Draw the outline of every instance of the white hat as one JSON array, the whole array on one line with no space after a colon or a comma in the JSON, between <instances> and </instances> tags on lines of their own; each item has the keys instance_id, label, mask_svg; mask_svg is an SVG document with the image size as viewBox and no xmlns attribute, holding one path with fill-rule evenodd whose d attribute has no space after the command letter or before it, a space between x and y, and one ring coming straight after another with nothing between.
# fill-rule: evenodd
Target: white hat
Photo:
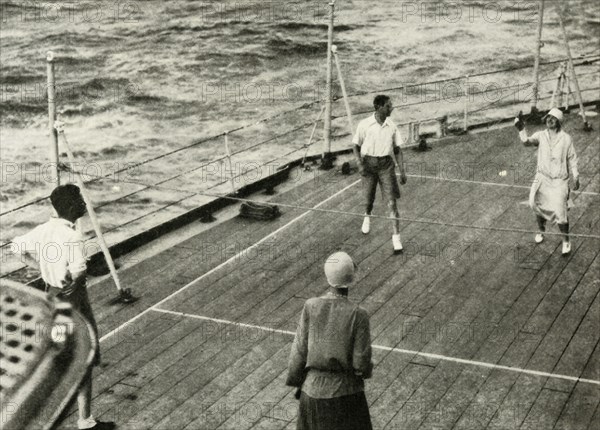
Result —
<instances>
[{"instance_id":1,"label":"white hat","mask_svg":"<svg viewBox=\"0 0 600 430\"><path fill-rule=\"evenodd\" d=\"M562 111L557 108L552 108L543 118L544 121L546 119L548 115L552 116L562 123L563 121L563 115Z\"/></svg>"},{"instance_id":2,"label":"white hat","mask_svg":"<svg viewBox=\"0 0 600 430\"><path fill-rule=\"evenodd\" d=\"M350 256L344 252L336 252L328 257L324 266L325 275L330 286L337 287L347 287L347 284L351 283L354 277L355 264Z\"/></svg>"}]
</instances>

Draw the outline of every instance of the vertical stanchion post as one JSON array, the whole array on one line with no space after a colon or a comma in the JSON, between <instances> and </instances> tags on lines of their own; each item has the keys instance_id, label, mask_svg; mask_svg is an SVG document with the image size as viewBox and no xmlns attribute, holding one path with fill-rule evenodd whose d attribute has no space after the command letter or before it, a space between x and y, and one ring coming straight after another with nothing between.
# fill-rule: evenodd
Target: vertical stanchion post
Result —
<instances>
[{"instance_id":1,"label":"vertical stanchion post","mask_svg":"<svg viewBox=\"0 0 600 430\"><path fill-rule=\"evenodd\" d=\"M559 92L561 87L561 83L563 78L565 64L563 63L558 69L556 85L551 98L550 105L550 109L558 105L558 97L560 97Z\"/></svg>"},{"instance_id":2,"label":"vertical stanchion post","mask_svg":"<svg viewBox=\"0 0 600 430\"><path fill-rule=\"evenodd\" d=\"M539 119L539 115L537 107L537 103L539 98L539 69L541 50L543 44L541 39L543 24L544 4L544 0L539 0L538 7L538 24L535 51L535 55L533 75L532 100L531 101L530 118L535 119Z\"/></svg>"},{"instance_id":3,"label":"vertical stanchion post","mask_svg":"<svg viewBox=\"0 0 600 430\"><path fill-rule=\"evenodd\" d=\"M318 125L318 123L325 109L325 106L323 105L320 110L317 116L307 143L305 146L306 149L302 160L302 165L305 170L309 170L310 168L305 164L307 155L309 149L312 144L312 141Z\"/></svg>"},{"instance_id":4,"label":"vertical stanchion post","mask_svg":"<svg viewBox=\"0 0 600 430\"><path fill-rule=\"evenodd\" d=\"M556 10L563 37L571 73L571 77L574 85L576 95L580 109L580 113L582 117L583 122L585 131L589 131L592 129L587 120L582 98L573 62L570 48L568 38L562 17L562 13L559 9L560 5L558 2L556 5Z\"/></svg>"},{"instance_id":5,"label":"vertical stanchion post","mask_svg":"<svg viewBox=\"0 0 600 430\"><path fill-rule=\"evenodd\" d=\"M58 166L58 134L55 128L56 114L56 98L55 75L55 70L54 63L55 57L53 51L48 51L46 59L47 61L47 85L48 107L48 131L50 138L50 162L53 167L51 170L51 181L54 187L60 185L60 172Z\"/></svg>"},{"instance_id":6,"label":"vertical stanchion post","mask_svg":"<svg viewBox=\"0 0 600 430\"><path fill-rule=\"evenodd\" d=\"M327 56L326 96L324 126L324 145L321 168L324 169L329 169L333 167L332 155L331 154L331 120L332 102L331 98L332 88L332 53L334 22L334 11L335 1L331 1L329 4L329 18L328 33Z\"/></svg>"},{"instance_id":7,"label":"vertical stanchion post","mask_svg":"<svg viewBox=\"0 0 600 430\"><path fill-rule=\"evenodd\" d=\"M464 104L464 111L463 128L464 132L467 132L468 128L468 119L469 97L469 93L468 89L469 81L469 75L465 75L465 84L464 95L465 99Z\"/></svg>"},{"instance_id":8,"label":"vertical stanchion post","mask_svg":"<svg viewBox=\"0 0 600 430\"><path fill-rule=\"evenodd\" d=\"M565 97L565 93L566 73L566 63L564 63L561 71L560 80L560 86L558 94L559 94L559 98L557 101L557 106L559 107L564 104Z\"/></svg>"},{"instance_id":9,"label":"vertical stanchion post","mask_svg":"<svg viewBox=\"0 0 600 430\"><path fill-rule=\"evenodd\" d=\"M564 105L564 109L568 114L569 109L571 90L570 83L569 72L568 70L564 77L564 83L565 93L564 98L565 96Z\"/></svg>"},{"instance_id":10,"label":"vertical stanchion post","mask_svg":"<svg viewBox=\"0 0 600 430\"><path fill-rule=\"evenodd\" d=\"M338 80L339 80L343 96L347 117L351 136L353 136L354 130L351 110L350 107L343 77L341 70L341 67L339 63L339 59L337 53L337 48L334 44L331 49L332 49L332 53L334 57L338 75Z\"/></svg>"},{"instance_id":11,"label":"vertical stanchion post","mask_svg":"<svg viewBox=\"0 0 600 430\"><path fill-rule=\"evenodd\" d=\"M416 121L418 122L411 123L411 125L412 143L416 143L419 142L420 138L420 122Z\"/></svg>"},{"instance_id":12,"label":"vertical stanchion post","mask_svg":"<svg viewBox=\"0 0 600 430\"><path fill-rule=\"evenodd\" d=\"M225 145L228 164L228 168L230 173L230 180L232 188L233 193L236 194L236 190L234 182L234 178L231 160L231 154L229 146L228 137L228 132L225 132L224 138L225 140Z\"/></svg>"}]
</instances>

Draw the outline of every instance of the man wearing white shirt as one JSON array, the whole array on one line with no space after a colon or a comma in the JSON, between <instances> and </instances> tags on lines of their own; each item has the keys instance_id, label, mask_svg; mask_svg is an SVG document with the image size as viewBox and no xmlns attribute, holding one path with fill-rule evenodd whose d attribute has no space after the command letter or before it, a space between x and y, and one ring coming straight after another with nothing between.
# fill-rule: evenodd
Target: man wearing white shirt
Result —
<instances>
[{"instance_id":1,"label":"man wearing white shirt","mask_svg":"<svg viewBox=\"0 0 600 430\"><path fill-rule=\"evenodd\" d=\"M533 146L538 147L537 162L537 172L530 192L529 203L535 214L540 232L535 237L535 243L541 243L544 239L546 221L555 222L563 235L562 254L567 255L571 250L569 235L568 208L573 205L570 197L569 176L574 180L573 191L580 188L577 156L570 135L562 130L563 113L558 108L552 108L544 118L547 128L528 136L523 122L520 117L515 119L515 125L519 132L520 139L525 146Z\"/></svg>"},{"instance_id":2,"label":"man wearing white shirt","mask_svg":"<svg viewBox=\"0 0 600 430\"><path fill-rule=\"evenodd\" d=\"M389 97L385 95L379 95L374 98L373 104L375 111L373 115L364 119L359 123L353 139L353 150L362 179L365 192L366 207L362 227L363 234L368 234L370 230L370 216L372 212L378 183L379 183L391 217L394 217L392 241L394 253L402 253L402 247L400 236L399 214L396 201L401 196L395 172L395 164L400 168L400 181L404 186L406 179L402 154L400 147L402 140L399 130L389 117L393 109L392 103Z\"/></svg>"},{"instance_id":3,"label":"man wearing white shirt","mask_svg":"<svg viewBox=\"0 0 600 430\"><path fill-rule=\"evenodd\" d=\"M86 260L83 235L75 230L75 221L86 213L86 206L78 187L72 184L67 184L55 188L51 194L50 199L58 217L53 218L24 235L13 239L13 249L20 254L28 265L39 269L46 286L46 291L51 295L68 302L84 316L93 327L96 339L96 365L99 361L98 338L97 327L88 298L86 284ZM78 429L110 430L114 428L114 423L96 421L91 414L92 375L90 370L81 385L77 395L79 411Z\"/></svg>"}]
</instances>

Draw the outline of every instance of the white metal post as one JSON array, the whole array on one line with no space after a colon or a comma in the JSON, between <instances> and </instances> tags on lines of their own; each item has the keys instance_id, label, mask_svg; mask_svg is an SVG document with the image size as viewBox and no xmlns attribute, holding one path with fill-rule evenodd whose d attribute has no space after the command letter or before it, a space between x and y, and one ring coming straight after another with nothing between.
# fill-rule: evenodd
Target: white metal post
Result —
<instances>
[{"instance_id":1,"label":"white metal post","mask_svg":"<svg viewBox=\"0 0 600 430\"><path fill-rule=\"evenodd\" d=\"M541 52L542 42L541 38L542 32L543 23L544 5L544 0L540 0L538 6L538 16L539 14L537 33L535 49L535 57L533 75L533 86L532 90L531 111L533 114L537 113L537 104L539 96L539 68Z\"/></svg>"},{"instance_id":2,"label":"white metal post","mask_svg":"<svg viewBox=\"0 0 600 430\"><path fill-rule=\"evenodd\" d=\"M463 128L466 133L468 129L468 119L469 97L469 93L468 89L469 75L465 75L465 86L464 95L465 99L464 104L464 111Z\"/></svg>"},{"instance_id":3,"label":"white metal post","mask_svg":"<svg viewBox=\"0 0 600 430\"><path fill-rule=\"evenodd\" d=\"M557 74L557 79L554 91L553 92L550 103L550 109L558 105L559 105L558 98L559 97L560 97L559 91L561 90L561 83L563 78L564 72L565 63L563 63L559 68Z\"/></svg>"},{"instance_id":4,"label":"white metal post","mask_svg":"<svg viewBox=\"0 0 600 430\"><path fill-rule=\"evenodd\" d=\"M331 120L332 102L331 98L332 86L332 53L334 22L334 11L335 1L331 1L329 4L329 21L328 32L327 55L326 97L325 106L324 131L324 145L322 163L322 168L327 169L332 168L331 155Z\"/></svg>"},{"instance_id":5,"label":"white metal post","mask_svg":"<svg viewBox=\"0 0 600 430\"><path fill-rule=\"evenodd\" d=\"M54 62L55 58L53 51L48 51L46 59L47 61L47 85L48 107L48 131L50 138L50 162L54 168L51 171L51 181L54 187L60 185L60 173L58 167L58 135L55 128L56 114L56 97L55 74Z\"/></svg>"},{"instance_id":6,"label":"white metal post","mask_svg":"<svg viewBox=\"0 0 600 430\"><path fill-rule=\"evenodd\" d=\"M228 133L226 132L224 136L225 140L225 145L228 164L228 166L230 174L230 179L232 190L235 195L236 191L236 190L234 182L234 178L231 159L231 154L229 146L228 137Z\"/></svg>"}]
</instances>

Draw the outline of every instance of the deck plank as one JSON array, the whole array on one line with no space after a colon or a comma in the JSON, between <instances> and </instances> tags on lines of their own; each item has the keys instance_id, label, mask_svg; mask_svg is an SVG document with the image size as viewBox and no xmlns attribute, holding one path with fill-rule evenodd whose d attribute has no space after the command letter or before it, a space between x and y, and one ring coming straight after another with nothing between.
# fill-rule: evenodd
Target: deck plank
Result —
<instances>
[{"instance_id":1,"label":"deck plank","mask_svg":"<svg viewBox=\"0 0 600 430\"><path fill-rule=\"evenodd\" d=\"M250 423L264 415L270 413L271 401L263 402L249 401L258 393L267 386L272 383L286 366L289 353L287 345L274 354L270 359L263 362L246 378L240 382L209 407L206 411L208 418L204 417L197 418L186 426L186 430L192 430L205 426L211 428L217 428L229 420L228 429L238 429L245 425Z\"/></svg>"},{"instance_id":2,"label":"deck plank","mask_svg":"<svg viewBox=\"0 0 600 430\"><path fill-rule=\"evenodd\" d=\"M573 252L567 259L560 256L560 237L548 235L543 244L534 246L529 235L401 221L404 254L397 256L391 253L391 221L374 218L369 236L360 235L361 216L309 213L277 234L272 240L299 250L297 254L283 254L276 245L270 254L248 254L213 269L305 212L301 209L283 208L281 218L267 223L234 218L223 222L151 258L121 272L124 284L141 294L141 300L130 306L108 304L115 291L109 279L89 288L102 336L203 275L202 279L161 304L160 308L192 314L184 317L152 310L101 343L105 367L95 369L94 409L97 417L116 420L123 429L173 428L268 429L294 428L298 403L284 384L292 335L268 329L294 330L305 299L322 294L327 287L322 270L323 259L332 251L344 248L359 262L356 283L349 296L370 312L373 343L599 380L599 245L597 239L573 239ZM599 390L591 385L374 349L374 377L365 384L375 428L564 428L588 429L599 412ZM462 136L461 143L436 146L430 153L405 152L409 179L399 203L401 217L488 227L515 227L535 230L534 218L525 203L535 170L535 151L505 140L508 130L495 130L482 135ZM274 197L273 202L314 206L359 178L333 171ZM594 172L598 157L597 141L577 130L573 132L582 170L582 190L597 192L600 179ZM598 234L599 196L577 193L570 216L574 232ZM359 184L324 204L323 208L362 213L362 189ZM444 180L493 181L508 187ZM386 210L378 194L374 213L384 215ZM193 315L221 318L233 323L198 320ZM73 414L62 427L73 427ZM236 323L255 324L264 328L250 328ZM507 177L497 175L501 169L512 173Z\"/></svg>"},{"instance_id":3,"label":"deck plank","mask_svg":"<svg viewBox=\"0 0 600 430\"><path fill-rule=\"evenodd\" d=\"M229 418L216 429L219 430L244 430L256 427L262 421L262 426L266 426L265 421L274 421L276 425L280 426L296 418L298 407L298 400L289 401L283 401L292 389L291 387L286 387L285 382L287 375L287 354L286 359L281 367L279 375L268 384L249 399L240 405L237 416L241 415L244 419L239 419L234 416Z\"/></svg>"},{"instance_id":4,"label":"deck plank","mask_svg":"<svg viewBox=\"0 0 600 430\"><path fill-rule=\"evenodd\" d=\"M571 392L569 398L561 412L560 416L554 427L556 429L568 428L573 429L593 429L594 425L598 421L591 418L600 406L600 388L596 385L577 383ZM598 361L597 359L600 355L600 342L596 342L595 353L591 355L583 374L598 380L600 374L598 371ZM586 371L588 368L597 370Z\"/></svg>"},{"instance_id":5,"label":"deck plank","mask_svg":"<svg viewBox=\"0 0 600 430\"><path fill-rule=\"evenodd\" d=\"M499 322L499 327L504 327L505 336L500 332L496 331L492 342L486 343L476 357L481 360L495 362L498 356L493 351L498 347L505 351L500 360L501 364L525 366L536 346L541 341L542 335L523 331L520 329L525 323L523 316L525 312L525 306L530 307L543 300L541 293L546 293L548 289L544 289L543 285L552 285L562 271L556 271L551 275L553 265L564 262L554 259L555 264L547 263L546 271L540 271L521 293L521 299L516 301L510 309ZM474 406L478 404L484 399L491 400L492 404L501 405L507 388L517 379L515 375L503 375L503 371L496 371L491 373L474 399ZM502 411L508 409L514 410L515 405L511 403L501 408L500 416L507 416ZM513 294L501 294L501 299L508 299ZM475 413L467 409L465 416L471 416ZM524 405L520 403L518 408L522 409ZM492 410L486 411L493 415ZM511 345L505 350L507 344ZM531 400L531 392L528 398Z\"/></svg>"},{"instance_id":6,"label":"deck plank","mask_svg":"<svg viewBox=\"0 0 600 430\"><path fill-rule=\"evenodd\" d=\"M267 341L258 344L251 349L249 353L245 355L233 365L218 374L208 383L204 385L191 396L187 398L166 414L163 419L151 427L158 429L184 428L197 419L220 424L226 417L217 412L213 415L204 413L209 411L213 412L213 407L218 404L217 401L229 392L239 385L240 380L244 380L267 362L276 354L282 350L282 343ZM226 414L232 411L225 411Z\"/></svg>"}]
</instances>

